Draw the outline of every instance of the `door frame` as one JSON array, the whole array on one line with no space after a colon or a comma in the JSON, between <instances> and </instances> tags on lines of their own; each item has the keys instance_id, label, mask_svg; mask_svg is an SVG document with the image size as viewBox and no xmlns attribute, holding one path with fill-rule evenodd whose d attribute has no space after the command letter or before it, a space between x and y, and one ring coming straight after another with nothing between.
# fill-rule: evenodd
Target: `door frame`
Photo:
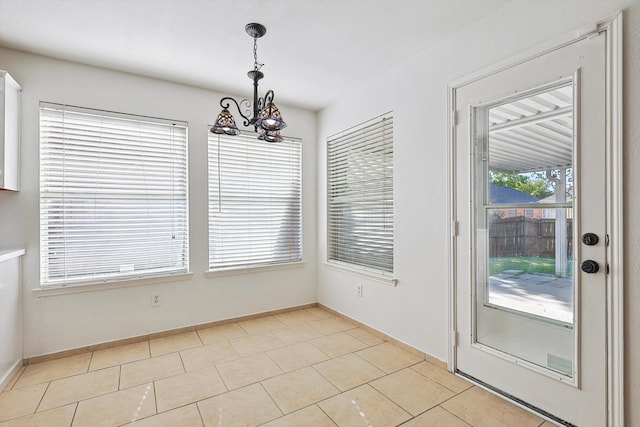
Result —
<instances>
[{"instance_id":1,"label":"door frame","mask_svg":"<svg viewBox=\"0 0 640 427\"><path fill-rule=\"evenodd\" d=\"M456 135L457 115L456 95L458 89L483 78L520 64L589 37L596 33L603 33L606 37L606 92L605 96L606 132L605 138L606 152L606 227L609 243L606 249L609 272L606 277L607 295L607 413L608 427L624 425L624 340L623 285L624 281L623 202L623 165L622 44L622 10L615 15L566 34L454 81L447 86L448 97L447 110L448 155L447 192L449 203L447 207L450 225L448 244L449 287L448 352L448 371L455 373L457 365L456 350L458 338L456 320L456 287L457 261L456 257L458 229L456 198L457 191L456 148L459 138L465 145L470 135ZM511 402L527 410L532 409L513 400ZM495 394L501 395L482 385L476 384Z\"/></svg>"}]
</instances>

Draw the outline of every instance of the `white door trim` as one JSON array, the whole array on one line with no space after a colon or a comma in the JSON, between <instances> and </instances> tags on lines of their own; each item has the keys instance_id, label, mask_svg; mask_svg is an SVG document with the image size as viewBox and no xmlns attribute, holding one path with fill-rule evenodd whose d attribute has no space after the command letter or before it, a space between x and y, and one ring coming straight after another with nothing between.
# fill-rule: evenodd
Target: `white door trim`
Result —
<instances>
[{"instance_id":1,"label":"white door trim","mask_svg":"<svg viewBox=\"0 0 640 427\"><path fill-rule=\"evenodd\" d=\"M454 373L457 365L455 348L458 341L456 321L456 251L458 223L456 216L456 129L457 121L456 90L487 76L512 67L586 38L597 32L606 34L606 142L607 168L606 174L607 206L607 233L609 240L607 254L609 273L607 277L607 389L608 427L624 425L624 338L623 285L624 281L623 202L623 145L622 38L622 11L614 16L590 26L584 27L523 52L508 59L454 81L448 85L447 120L448 150L448 216L451 226L448 243L449 323L448 370ZM459 136L467 139L468 134Z\"/></svg>"}]
</instances>

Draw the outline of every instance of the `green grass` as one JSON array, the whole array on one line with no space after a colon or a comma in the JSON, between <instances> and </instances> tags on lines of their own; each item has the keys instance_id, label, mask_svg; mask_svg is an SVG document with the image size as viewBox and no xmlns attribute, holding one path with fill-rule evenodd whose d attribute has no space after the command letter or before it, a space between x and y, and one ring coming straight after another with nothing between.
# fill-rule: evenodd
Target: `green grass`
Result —
<instances>
[{"instance_id":1,"label":"green grass","mask_svg":"<svg viewBox=\"0 0 640 427\"><path fill-rule=\"evenodd\" d=\"M555 259L551 258L525 257L502 257L498 258L490 258L489 263L489 267L490 275L495 275L507 270L521 270L527 273L538 273L555 275ZM568 272L570 276L572 272L572 263L569 263Z\"/></svg>"}]
</instances>

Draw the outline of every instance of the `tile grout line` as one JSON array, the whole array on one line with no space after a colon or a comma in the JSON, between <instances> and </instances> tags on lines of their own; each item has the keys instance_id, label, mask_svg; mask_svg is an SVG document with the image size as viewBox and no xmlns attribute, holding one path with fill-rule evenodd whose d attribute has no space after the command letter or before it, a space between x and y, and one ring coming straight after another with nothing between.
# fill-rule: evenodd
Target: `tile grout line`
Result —
<instances>
[{"instance_id":1,"label":"tile grout line","mask_svg":"<svg viewBox=\"0 0 640 427\"><path fill-rule=\"evenodd\" d=\"M183 350L180 350L176 352L180 360L182 366L183 372L184 370L183 374L187 374L188 373L186 369L186 367L183 360L181 352ZM199 347L195 347L193 348L197 348ZM180 375L179 373L178 375Z\"/></svg>"},{"instance_id":2,"label":"tile grout line","mask_svg":"<svg viewBox=\"0 0 640 427\"><path fill-rule=\"evenodd\" d=\"M318 404L319 402L313 405L316 405L323 414L336 426L338 426L337 422L328 414L326 413L322 407Z\"/></svg>"},{"instance_id":3,"label":"tile grout line","mask_svg":"<svg viewBox=\"0 0 640 427\"><path fill-rule=\"evenodd\" d=\"M153 390L154 394L154 400L155 414L151 415L151 416L158 415L159 413L158 409L157 394L156 381L152 381Z\"/></svg>"},{"instance_id":4,"label":"tile grout line","mask_svg":"<svg viewBox=\"0 0 640 427\"><path fill-rule=\"evenodd\" d=\"M473 427L472 425L468 423L463 419L461 418L456 414L448 410L444 407L443 408L442 403L445 403L446 401L444 402L442 402L437 406L451 415L460 420L471 427ZM449 400L451 399L447 399L447 401ZM451 400L453 398L452 396Z\"/></svg>"},{"instance_id":5,"label":"tile grout line","mask_svg":"<svg viewBox=\"0 0 640 427\"><path fill-rule=\"evenodd\" d=\"M77 402L76 401L74 410L73 415L70 422L69 427L72 427L76 417L77 411L79 407L79 402Z\"/></svg>"},{"instance_id":6,"label":"tile grout line","mask_svg":"<svg viewBox=\"0 0 640 427\"><path fill-rule=\"evenodd\" d=\"M195 402L194 403L202 424L202 426L205 426L205 422L201 412L200 407L198 403L203 401L207 399L202 399L202 400ZM226 389L226 386L225 387Z\"/></svg>"},{"instance_id":7,"label":"tile grout line","mask_svg":"<svg viewBox=\"0 0 640 427\"><path fill-rule=\"evenodd\" d=\"M203 339L201 335L200 336L200 332L202 329L195 331L197 335L203 346L208 345L206 344L205 344Z\"/></svg>"},{"instance_id":8,"label":"tile grout line","mask_svg":"<svg viewBox=\"0 0 640 427\"><path fill-rule=\"evenodd\" d=\"M441 402L437 405L450 414L454 416L467 424L471 425L461 418L456 414L450 411L442 405L447 402L453 399L477 386L472 385L472 386L458 393L453 392L455 393L455 394L449 398Z\"/></svg>"},{"instance_id":9,"label":"tile grout line","mask_svg":"<svg viewBox=\"0 0 640 427\"><path fill-rule=\"evenodd\" d=\"M270 350L263 352L277 367L283 371L283 374L279 374L279 375L283 375L287 373L289 373L282 367L269 353L269 352L287 347L286 345L285 347L281 347ZM261 380L260 382L264 381L265 380ZM274 378L276 377L272 377L270 378Z\"/></svg>"},{"instance_id":10,"label":"tile grout line","mask_svg":"<svg viewBox=\"0 0 640 427\"><path fill-rule=\"evenodd\" d=\"M219 364L218 363L214 363L213 366L216 370L216 371L222 382L222 383L227 391L227 392L231 391L231 390L225 381L218 367ZM227 344L228 342L232 349L234 347L231 345L229 340L226 340ZM233 359L236 360L240 360L238 359ZM225 363L227 362L223 362L221 363ZM204 425L204 421L203 419L203 423Z\"/></svg>"},{"instance_id":11,"label":"tile grout line","mask_svg":"<svg viewBox=\"0 0 640 427\"><path fill-rule=\"evenodd\" d=\"M367 382L366 384L370 386L371 388L379 393L391 402L398 406L401 409L411 416L411 418L405 422L407 422L411 420L416 417L408 409L403 406L398 402L381 390L376 387L373 383L374 382L390 376L403 370L407 369L411 369L412 365L405 367L390 373L388 373L384 376ZM436 406L435 404L434 406L422 412L426 412Z\"/></svg>"},{"instance_id":12,"label":"tile grout line","mask_svg":"<svg viewBox=\"0 0 640 427\"><path fill-rule=\"evenodd\" d=\"M118 365L119 369L118 380L118 384L117 391L120 391L121 389L122 371L122 364L120 364Z\"/></svg>"},{"instance_id":13,"label":"tile grout line","mask_svg":"<svg viewBox=\"0 0 640 427\"><path fill-rule=\"evenodd\" d=\"M95 352L93 351L92 350L91 354L87 368L87 373L91 371L91 364L93 360Z\"/></svg>"},{"instance_id":14,"label":"tile grout line","mask_svg":"<svg viewBox=\"0 0 640 427\"><path fill-rule=\"evenodd\" d=\"M51 385L52 381L48 381L47 385L35 409L34 414L38 413L38 410L42 403L46 394L49 389L50 385Z\"/></svg>"},{"instance_id":15,"label":"tile grout line","mask_svg":"<svg viewBox=\"0 0 640 427\"><path fill-rule=\"evenodd\" d=\"M197 328L195 331L193 331L198 339L202 347L203 346L205 345L202 339L198 333L198 332Z\"/></svg>"},{"instance_id":16,"label":"tile grout line","mask_svg":"<svg viewBox=\"0 0 640 427\"><path fill-rule=\"evenodd\" d=\"M262 389L267 395L269 398L276 406L281 413L282 415L278 417L268 421L269 422L282 418L288 415L290 415L285 413L285 411L278 404L273 397L268 391L262 382L266 380L264 380L259 382L258 383ZM276 377L271 377L274 378Z\"/></svg>"},{"instance_id":17,"label":"tile grout line","mask_svg":"<svg viewBox=\"0 0 640 427\"><path fill-rule=\"evenodd\" d=\"M316 365L326 362L327 361L322 361L324 362L319 362L310 366L313 370L319 374L319 375L336 388L339 392L339 394L343 393L345 391L343 391L334 383L321 372L316 368ZM334 359L330 359L328 360L332 360Z\"/></svg>"}]
</instances>

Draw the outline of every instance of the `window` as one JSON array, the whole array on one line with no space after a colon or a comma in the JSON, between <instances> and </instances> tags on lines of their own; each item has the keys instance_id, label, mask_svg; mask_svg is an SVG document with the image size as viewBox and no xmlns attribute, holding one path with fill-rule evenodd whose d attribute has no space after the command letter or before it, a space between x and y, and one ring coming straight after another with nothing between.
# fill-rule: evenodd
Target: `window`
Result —
<instances>
[{"instance_id":1,"label":"window","mask_svg":"<svg viewBox=\"0 0 640 427\"><path fill-rule=\"evenodd\" d=\"M41 284L45 286L94 283L184 272L188 272L187 134L186 123L52 104L40 103L40 194Z\"/></svg>"},{"instance_id":2,"label":"window","mask_svg":"<svg viewBox=\"0 0 640 427\"><path fill-rule=\"evenodd\" d=\"M301 140L286 138L284 142L270 143L258 140L254 134L233 136L216 135L209 133L209 266L211 270L254 266L302 261L301 176Z\"/></svg>"},{"instance_id":3,"label":"window","mask_svg":"<svg viewBox=\"0 0 640 427\"><path fill-rule=\"evenodd\" d=\"M393 273L394 210L393 205L393 119L390 113L357 127L327 138L328 214L328 259L384 273Z\"/></svg>"}]
</instances>

